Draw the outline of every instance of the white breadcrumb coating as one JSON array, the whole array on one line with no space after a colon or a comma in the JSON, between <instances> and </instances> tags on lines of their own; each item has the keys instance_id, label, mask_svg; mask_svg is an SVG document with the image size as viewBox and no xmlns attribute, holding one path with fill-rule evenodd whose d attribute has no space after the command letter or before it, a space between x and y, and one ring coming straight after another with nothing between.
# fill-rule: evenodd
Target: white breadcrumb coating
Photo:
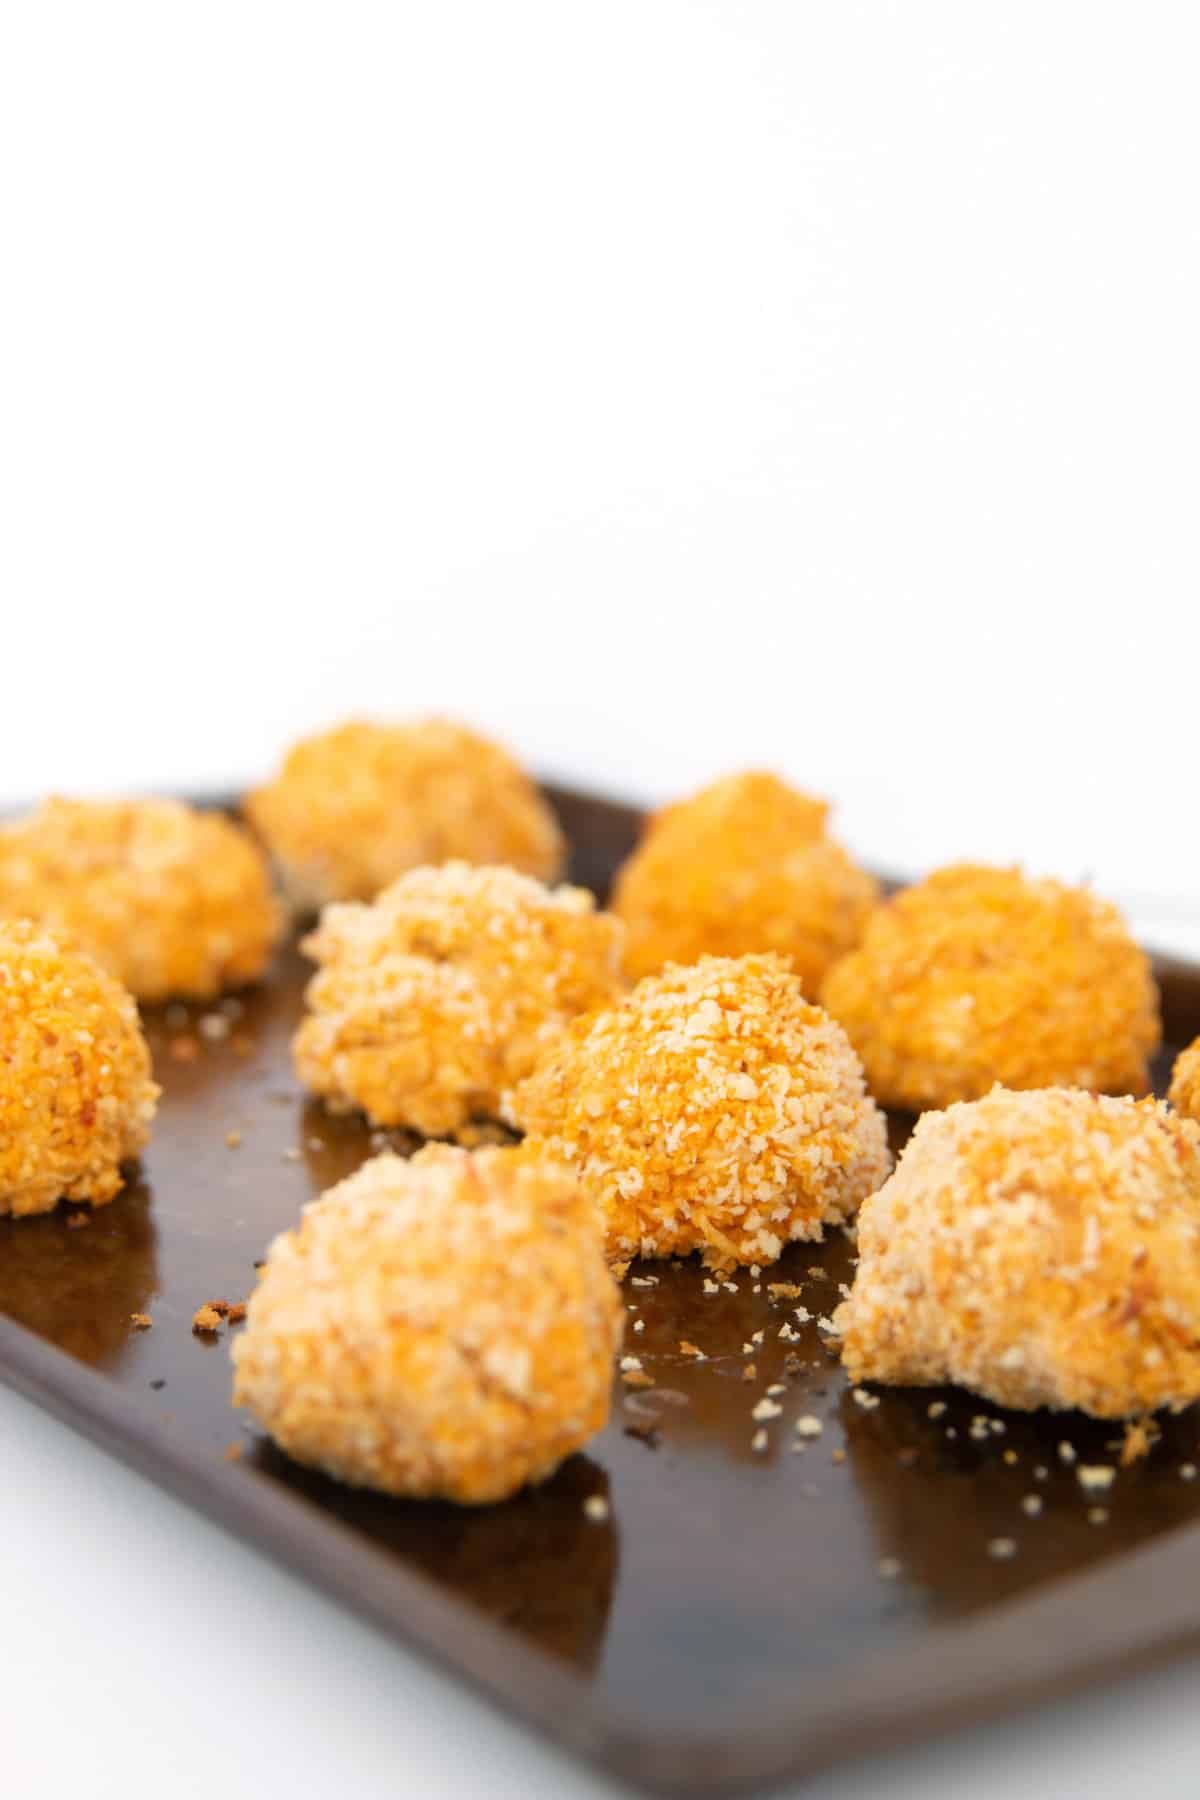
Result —
<instances>
[{"instance_id":1,"label":"white breadcrumb coating","mask_svg":"<svg viewBox=\"0 0 1200 1800\"><path fill-rule=\"evenodd\" d=\"M621 928L584 890L565 886L552 890L510 868L476 868L461 862L412 871L372 903L328 906L303 948L323 966L308 987L309 1013L295 1039L295 1063L300 1080L336 1110L360 1108L379 1126L406 1126L427 1136L452 1136L474 1120L501 1117L503 1094L525 1076L576 1015L608 1002L621 990Z\"/></svg>"},{"instance_id":2,"label":"white breadcrumb coating","mask_svg":"<svg viewBox=\"0 0 1200 1800\"><path fill-rule=\"evenodd\" d=\"M1148 959L1134 942L1118 909L1086 889L1026 877L1017 869L963 864L941 869L874 912L860 947L834 966L823 984L821 1000L842 1023L862 1058L871 1090L882 1105L917 1111L984 1096L997 1082L1016 1090L1067 1084L1112 1093L1147 1092L1149 1060L1160 1038L1157 990Z\"/></svg>"},{"instance_id":3,"label":"white breadcrumb coating","mask_svg":"<svg viewBox=\"0 0 1200 1800\"><path fill-rule=\"evenodd\" d=\"M501 746L452 721L433 718L398 724L354 720L295 743L274 779L246 797L245 812L274 855L289 895L299 911L312 912L331 901L371 898L409 869L460 859L477 864L506 864L549 882L561 872L566 846L552 811L528 775Z\"/></svg>"},{"instance_id":4,"label":"white breadcrumb coating","mask_svg":"<svg viewBox=\"0 0 1200 1800\"><path fill-rule=\"evenodd\" d=\"M819 1008L805 1002L798 979L778 955L750 955L737 959L708 957L643 980L621 1004L575 1024L517 1092L511 1110L530 1136L576 1167L587 1188L604 1203L612 1257L666 1257L699 1250L710 1267L773 1262L790 1240L821 1238L824 1225L843 1221L885 1179L890 1165L884 1117L867 1094L860 1065L842 1029Z\"/></svg>"},{"instance_id":5,"label":"white breadcrumb coating","mask_svg":"<svg viewBox=\"0 0 1200 1800\"><path fill-rule=\"evenodd\" d=\"M1168 1098L1176 1109L1193 1120L1200 1121L1200 1037L1179 1055L1175 1063Z\"/></svg>"},{"instance_id":6,"label":"white breadcrumb coating","mask_svg":"<svg viewBox=\"0 0 1200 1800\"><path fill-rule=\"evenodd\" d=\"M410 1160L382 1154L304 1210L300 1226L275 1239L248 1307L246 1328L233 1347L235 1404L247 1407L287 1454L347 1482L414 1497L438 1497L469 1504L497 1501L547 1476L606 1423L624 1315L621 1297L604 1261L602 1224L571 1172L523 1148L467 1150L431 1144Z\"/></svg>"},{"instance_id":7,"label":"white breadcrumb coating","mask_svg":"<svg viewBox=\"0 0 1200 1800\"><path fill-rule=\"evenodd\" d=\"M858 1225L860 1261L850 1296L833 1316L850 1378L916 1385L955 1382L1008 1407L1078 1408L1103 1418L1135 1415L1165 1406L1180 1409L1200 1397L1200 1129L1155 1100L1099 1097L1075 1088L1019 1092L999 1090L920 1119L890 1181L861 1208Z\"/></svg>"},{"instance_id":8,"label":"white breadcrumb coating","mask_svg":"<svg viewBox=\"0 0 1200 1800\"><path fill-rule=\"evenodd\" d=\"M649 821L639 846L619 871L611 906L627 927L626 967L633 978L660 971L668 962L691 963L704 954L732 956L772 951L787 955L807 994L814 997L829 966L857 944L879 896L878 885L826 831L827 806L768 773L752 771L723 778L693 796L661 810Z\"/></svg>"},{"instance_id":9,"label":"white breadcrumb coating","mask_svg":"<svg viewBox=\"0 0 1200 1800\"><path fill-rule=\"evenodd\" d=\"M124 1185L120 1164L136 1156L148 1139L159 1090L151 1078L151 1063L133 998L91 958L59 936L30 921L0 921L0 1214L22 1215L50 1211L60 1197L100 1205L111 1201Z\"/></svg>"},{"instance_id":10,"label":"white breadcrumb coating","mask_svg":"<svg viewBox=\"0 0 1200 1800\"><path fill-rule=\"evenodd\" d=\"M222 815L165 799L103 801L52 799L28 816L0 828L0 914L33 918L70 935L142 1002L174 997L211 998L226 988L254 981L263 973L283 929L283 919L264 856L247 831Z\"/></svg>"}]
</instances>

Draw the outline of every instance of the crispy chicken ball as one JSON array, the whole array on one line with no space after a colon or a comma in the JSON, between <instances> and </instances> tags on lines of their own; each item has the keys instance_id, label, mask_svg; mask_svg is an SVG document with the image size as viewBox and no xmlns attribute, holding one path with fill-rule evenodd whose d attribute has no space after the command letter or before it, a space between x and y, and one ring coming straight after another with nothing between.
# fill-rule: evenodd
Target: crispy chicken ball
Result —
<instances>
[{"instance_id":1,"label":"crispy chicken ball","mask_svg":"<svg viewBox=\"0 0 1200 1800\"><path fill-rule=\"evenodd\" d=\"M132 997L88 955L33 921L0 920L0 1214L22 1215L50 1211L60 1197L102 1206L122 1189L121 1164L137 1155L148 1139L159 1090L151 1078L150 1058Z\"/></svg>"},{"instance_id":2,"label":"crispy chicken ball","mask_svg":"<svg viewBox=\"0 0 1200 1800\"><path fill-rule=\"evenodd\" d=\"M620 989L620 926L583 890L566 886L551 890L509 868L478 868L459 862L411 871L368 905L349 903L327 907L303 948L322 966L307 990L310 1011L295 1038L295 1063L301 1081L335 1110L362 1109L377 1126L403 1125L428 1136L451 1136L475 1120L502 1116L502 1095L527 1073L575 1015L610 1001Z\"/></svg>"},{"instance_id":3,"label":"crispy chicken ball","mask_svg":"<svg viewBox=\"0 0 1200 1800\"><path fill-rule=\"evenodd\" d=\"M1180 1112L1200 1123L1200 1037L1180 1054L1175 1063L1168 1097L1173 1106Z\"/></svg>"},{"instance_id":4,"label":"crispy chicken ball","mask_svg":"<svg viewBox=\"0 0 1200 1800\"><path fill-rule=\"evenodd\" d=\"M1120 1417L1167 1406L1179 1409L1200 1397L1200 1126L1176 1117L1160 1101L1096 1096L1076 1088L1019 1092L997 1089L985 1098L921 1118L890 1181L862 1207L858 1225L860 1260L850 1297L833 1315L851 1379L918 1385L954 1382L1011 1408L1079 1408L1100 1417Z\"/></svg>"},{"instance_id":5,"label":"crispy chicken ball","mask_svg":"<svg viewBox=\"0 0 1200 1800\"><path fill-rule=\"evenodd\" d=\"M829 966L857 944L879 895L877 885L824 830L828 807L769 774L751 772L722 779L691 798L668 807L651 819L641 843L618 874L612 906L627 928L626 964L633 977L659 971L667 962L692 963L705 953L730 956L772 950L789 955L807 993L815 995Z\"/></svg>"},{"instance_id":6,"label":"crispy chicken ball","mask_svg":"<svg viewBox=\"0 0 1200 1800\"><path fill-rule=\"evenodd\" d=\"M775 1260L789 1240L821 1238L824 1224L841 1222L885 1179L890 1165L884 1118L866 1092L861 1067L842 1029L803 997L800 982L780 956L747 956L737 959L708 957L642 980L622 1004L576 1022L517 1092L512 1107L518 1124L575 1168L605 1208L612 1257L684 1255L699 1250L712 1268Z\"/></svg>"},{"instance_id":7,"label":"crispy chicken ball","mask_svg":"<svg viewBox=\"0 0 1200 1800\"><path fill-rule=\"evenodd\" d=\"M298 909L311 912L332 900L370 900L397 877L414 868L459 859L478 864L505 864L549 882L561 872L565 845L553 813L528 776L502 747L453 722L435 718L404 724L351 721L295 744L276 778L247 797L245 811L275 857L288 892Z\"/></svg>"},{"instance_id":8,"label":"crispy chicken ball","mask_svg":"<svg viewBox=\"0 0 1200 1800\"><path fill-rule=\"evenodd\" d=\"M0 915L32 917L69 933L142 1002L174 996L210 998L226 988L256 980L267 966L283 924L263 854L244 830L224 816L165 799L108 802L53 799L27 817L0 828Z\"/></svg>"},{"instance_id":9,"label":"crispy chicken ball","mask_svg":"<svg viewBox=\"0 0 1200 1800\"><path fill-rule=\"evenodd\" d=\"M374 1159L305 1210L299 1227L275 1239L248 1308L246 1328L234 1346L234 1396L290 1456L347 1482L414 1497L437 1497L470 1504L497 1501L547 1477L606 1423L625 1310L605 1262L600 1216L568 1170L522 1147L473 1151L431 1144L409 1160L388 1153Z\"/></svg>"},{"instance_id":10,"label":"crispy chicken ball","mask_svg":"<svg viewBox=\"0 0 1200 1800\"><path fill-rule=\"evenodd\" d=\"M875 912L860 948L835 965L822 986L822 1003L841 1021L862 1059L871 1090L883 1105L919 1111L985 1095L996 1082L1018 1089L1067 1084L1102 1091L1143 1093L1148 1088L1148 1060L1160 1041L1158 998L1148 959L1133 941L1117 908L1084 889L1026 877L1015 869L960 865L942 869Z\"/></svg>"}]
</instances>

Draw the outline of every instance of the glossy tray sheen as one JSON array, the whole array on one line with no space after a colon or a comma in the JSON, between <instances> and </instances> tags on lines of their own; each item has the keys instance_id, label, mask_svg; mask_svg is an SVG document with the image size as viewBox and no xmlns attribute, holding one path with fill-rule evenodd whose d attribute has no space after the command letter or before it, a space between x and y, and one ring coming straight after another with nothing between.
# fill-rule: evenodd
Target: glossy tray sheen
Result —
<instances>
[{"instance_id":1,"label":"glossy tray sheen","mask_svg":"<svg viewBox=\"0 0 1200 1800\"><path fill-rule=\"evenodd\" d=\"M703 1795L761 1786L835 1758L1107 1677L1199 1633L1200 1484L1179 1473L1200 1456L1195 1413L1170 1421L1151 1459L1118 1477L1102 1525L1056 1447L1066 1437L1085 1461L1112 1460L1113 1429L1077 1418L1003 1414L959 1393L891 1392L863 1411L812 1324L780 1338L797 1302L772 1300L766 1281L797 1281L814 1316L831 1311L851 1270L846 1240L794 1248L757 1286L747 1271L710 1297L696 1265L650 1266L657 1286L627 1284L630 1342L658 1386L651 1392L617 1392L610 1428L543 1488L496 1508L472 1512L361 1495L292 1467L229 1408L228 1326L213 1343L192 1335L191 1315L203 1300L245 1298L267 1241L312 1197L371 1153L361 1122L331 1119L299 1092L287 1056L306 967L290 949L264 985L243 995L225 1036L206 1036L201 1009L150 1009L145 1017L165 1098L139 1181L81 1226L74 1208L0 1227L0 1376L391 1632L423 1646L547 1732L629 1780L661 1793ZM554 790L573 848L572 875L602 893L639 827L631 808ZM1200 1032L1200 969L1161 964L1169 1050ZM765 1453L754 1451L753 1405L774 1382L785 1384ZM822 1419L823 1433L797 1453L793 1422L803 1412ZM1016 1556L997 1562L986 1548L999 1535L1016 1538ZM584 1500L607 1495L608 1520L587 1518ZM1044 1499L1040 1517L1025 1516L1019 1501L1032 1491ZM999 1422L981 1438L969 1430L978 1415ZM150 1313L152 1330L133 1331L131 1313ZM931 1399L946 1400L944 1417L928 1418Z\"/></svg>"}]
</instances>

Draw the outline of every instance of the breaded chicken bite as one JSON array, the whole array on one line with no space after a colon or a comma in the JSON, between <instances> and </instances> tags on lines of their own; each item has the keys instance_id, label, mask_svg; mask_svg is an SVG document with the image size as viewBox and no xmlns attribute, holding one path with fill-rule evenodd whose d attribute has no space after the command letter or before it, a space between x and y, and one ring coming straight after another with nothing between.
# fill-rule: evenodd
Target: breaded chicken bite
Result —
<instances>
[{"instance_id":1,"label":"breaded chicken bite","mask_svg":"<svg viewBox=\"0 0 1200 1800\"><path fill-rule=\"evenodd\" d=\"M1172 1105L1180 1112L1192 1119L1200 1122L1200 1037L1180 1054L1175 1063L1168 1097Z\"/></svg>"},{"instance_id":2,"label":"breaded chicken bite","mask_svg":"<svg viewBox=\"0 0 1200 1800\"><path fill-rule=\"evenodd\" d=\"M417 867L459 860L482 865L507 865L549 882L562 871L565 844L552 811L526 773L502 747L454 722L433 718L402 724L351 721L295 744L276 778L247 797L245 811L275 857L287 890L298 910L311 912L334 900L370 900L399 876Z\"/></svg>"},{"instance_id":3,"label":"breaded chicken bite","mask_svg":"<svg viewBox=\"0 0 1200 1800\"><path fill-rule=\"evenodd\" d=\"M626 966L633 977L658 972L667 962L692 963L705 953L726 956L773 951L788 954L807 994L814 997L829 966L857 944L878 898L878 886L825 831L827 804L797 791L771 774L751 772L723 778L689 799L665 808L651 819L640 845L618 873L612 905L627 929Z\"/></svg>"},{"instance_id":4,"label":"breaded chicken bite","mask_svg":"<svg viewBox=\"0 0 1200 1800\"><path fill-rule=\"evenodd\" d=\"M262 975L281 933L283 921L264 856L245 830L220 813L198 810L173 800L79 801L53 799L29 816L0 828L0 915L30 917L68 933L142 1002L173 996L207 999Z\"/></svg>"},{"instance_id":5,"label":"breaded chicken bite","mask_svg":"<svg viewBox=\"0 0 1200 1800\"><path fill-rule=\"evenodd\" d=\"M959 864L939 871L875 911L861 946L834 967L823 984L821 1002L841 1021L862 1059L872 1093L883 1105L917 1111L982 1096L997 1082L1017 1090L1065 1084L1105 1092L1146 1092L1149 1060L1160 1040L1158 997L1148 958L1135 944L1118 909L1085 889L1025 877L1019 870Z\"/></svg>"},{"instance_id":6,"label":"breaded chicken bite","mask_svg":"<svg viewBox=\"0 0 1200 1800\"><path fill-rule=\"evenodd\" d=\"M305 1209L300 1226L274 1240L248 1308L246 1327L234 1345L234 1403L246 1407L288 1455L342 1480L400 1495L475 1504L496 1501L545 1478L606 1423L625 1311L604 1260L601 1220L570 1172L525 1148L466 1150L436 1144L408 1160L386 1153Z\"/></svg>"},{"instance_id":7,"label":"breaded chicken bite","mask_svg":"<svg viewBox=\"0 0 1200 1800\"><path fill-rule=\"evenodd\" d=\"M582 888L549 888L509 868L478 868L459 862L410 872L368 905L349 903L327 907L303 948L322 966L308 988L309 1013L295 1037L295 1063L300 1080L336 1111L362 1109L377 1126L405 1126L428 1136L452 1136L474 1121L502 1117L502 1095L524 1077L576 1015L608 1002L620 989L620 926Z\"/></svg>"},{"instance_id":8,"label":"breaded chicken bite","mask_svg":"<svg viewBox=\"0 0 1200 1800\"><path fill-rule=\"evenodd\" d=\"M159 1091L151 1077L151 1062L132 997L92 959L59 936L30 921L0 920L0 1214L22 1215L50 1211L61 1197L98 1206L111 1201L124 1185L120 1165L135 1157L147 1141Z\"/></svg>"},{"instance_id":9,"label":"breaded chicken bite","mask_svg":"<svg viewBox=\"0 0 1200 1800\"><path fill-rule=\"evenodd\" d=\"M782 958L768 955L730 959L710 957L643 979L621 1004L575 1023L517 1092L511 1109L523 1130L578 1170L585 1187L604 1205L613 1259L701 1254L711 1268L774 1261L789 1241L821 1238L824 1226L845 1220L885 1178L890 1166L884 1118L866 1092L861 1066L840 1026L803 998L800 983Z\"/></svg>"},{"instance_id":10,"label":"breaded chicken bite","mask_svg":"<svg viewBox=\"0 0 1200 1800\"><path fill-rule=\"evenodd\" d=\"M1200 1126L1176 1117L1160 1101L1096 1096L1074 1088L1019 1092L997 1089L985 1098L921 1118L888 1183L862 1206L858 1226L860 1258L851 1294L833 1316L850 1378L919 1386L953 1381L1005 1406L1077 1408L1104 1418L1132 1415L1167 1406L1180 1409L1200 1397Z\"/></svg>"}]
</instances>

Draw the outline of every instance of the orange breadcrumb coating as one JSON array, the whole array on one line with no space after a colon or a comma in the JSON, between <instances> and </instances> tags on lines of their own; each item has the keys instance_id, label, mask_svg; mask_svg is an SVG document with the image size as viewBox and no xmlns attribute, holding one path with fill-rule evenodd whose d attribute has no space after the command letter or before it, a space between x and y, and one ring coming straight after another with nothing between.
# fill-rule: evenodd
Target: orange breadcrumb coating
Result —
<instances>
[{"instance_id":1,"label":"orange breadcrumb coating","mask_svg":"<svg viewBox=\"0 0 1200 1800\"><path fill-rule=\"evenodd\" d=\"M431 1144L410 1160L381 1154L305 1210L300 1226L274 1240L234 1351L234 1403L247 1407L287 1454L345 1481L413 1497L438 1497L469 1504L498 1501L547 1476L606 1423L625 1309L604 1260L600 1217L569 1171L524 1147L476 1150Z\"/></svg>"},{"instance_id":2,"label":"orange breadcrumb coating","mask_svg":"<svg viewBox=\"0 0 1200 1800\"><path fill-rule=\"evenodd\" d=\"M706 959L644 979L619 1006L577 1022L516 1094L512 1109L520 1126L574 1166L607 1213L610 1256L663 1257L700 1250L711 1267L775 1260L789 1240L821 1238L824 1224L842 1221L885 1179L890 1165L884 1118L866 1093L861 1067L840 1026L802 998L800 982L780 956L766 955Z\"/></svg>"},{"instance_id":3,"label":"orange breadcrumb coating","mask_svg":"<svg viewBox=\"0 0 1200 1800\"><path fill-rule=\"evenodd\" d=\"M150 1058L132 997L89 956L32 921L0 921L0 1214L20 1215L50 1211L60 1197L100 1205L111 1201L124 1185L120 1164L136 1156L147 1141L159 1091L152 1079Z\"/></svg>"},{"instance_id":4,"label":"orange breadcrumb coating","mask_svg":"<svg viewBox=\"0 0 1200 1800\"><path fill-rule=\"evenodd\" d=\"M553 814L526 774L502 747L453 722L435 718L404 724L353 721L298 742L289 752L278 776L246 798L246 813L277 859L288 891L300 910L314 911L331 900L373 899L388 883L413 868L459 859L478 864L505 864L549 882L559 874L564 860L564 841Z\"/></svg>"},{"instance_id":5,"label":"orange breadcrumb coating","mask_svg":"<svg viewBox=\"0 0 1200 1800\"><path fill-rule=\"evenodd\" d=\"M151 1001L174 995L208 998L261 976L282 930L282 917L263 855L245 830L216 812L202 812L170 799L104 802L52 799L26 818L0 828L0 914L31 917L68 932L140 1000Z\"/></svg>"},{"instance_id":6,"label":"orange breadcrumb coating","mask_svg":"<svg viewBox=\"0 0 1200 1800\"><path fill-rule=\"evenodd\" d=\"M891 1180L862 1207L858 1227L860 1259L851 1295L833 1316L850 1379L922 1385L954 1381L1008 1407L1077 1407L1103 1418L1135 1415L1165 1406L1179 1409L1200 1397L1200 1126L1177 1118L1159 1101L1101 1097L1073 1088L1019 1093L996 1088L988 1097L921 1118Z\"/></svg>"},{"instance_id":7,"label":"orange breadcrumb coating","mask_svg":"<svg viewBox=\"0 0 1200 1800\"><path fill-rule=\"evenodd\" d=\"M403 1125L429 1136L451 1136L478 1119L502 1116L502 1095L525 1076L575 1015L608 1002L620 989L620 925L595 909L591 894L570 886L551 890L509 868L476 868L459 861L403 875L370 906L354 903L329 906L303 948L323 966L308 987L309 1014L294 1039L295 1063L300 1080L337 1110L360 1108L379 1126Z\"/></svg>"},{"instance_id":8,"label":"orange breadcrumb coating","mask_svg":"<svg viewBox=\"0 0 1200 1800\"><path fill-rule=\"evenodd\" d=\"M1168 1098L1175 1108L1193 1120L1200 1121L1200 1037L1180 1054L1175 1063Z\"/></svg>"},{"instance_id":9,"label":"orange breadcrumb coating","mask_svg":"<svg viewBox=\"0 0 1200 1800\"><path fill-rule=\"evenodd\" d=\"M863 1061L871 1090L882 1104L917 1111L982 1096L997 1082L1016 1089L1068 1085L1113 1092L1146 1092L1149 1060L1159 1042L1158 996L1148 960L1131 938L1118 909L1084 889L1026 877L1018 870L960 864L940 870L875 912L860 948L834 967L823 985L822 1002L845 1027Z\"/></svg>"},{"instance_id":10,"label":"orange breadcrumb coating","mask_svg":"<svg viewBox=\"0 0 1200 1800\"><path fill-rule=\"evenodd\" d=\"M734 956L749 952L777 951L789 955L807 993L815 994L828 967L858 943L878 896L878 886L825 831L826 806L769 774L751 772L722 779L691 798L662 810L651 820L640 845L618 874L612 905L627 927L626 967L634 978L659 971L667 962L692 963L705 953Z\"/></svg>"}]
</instances>

